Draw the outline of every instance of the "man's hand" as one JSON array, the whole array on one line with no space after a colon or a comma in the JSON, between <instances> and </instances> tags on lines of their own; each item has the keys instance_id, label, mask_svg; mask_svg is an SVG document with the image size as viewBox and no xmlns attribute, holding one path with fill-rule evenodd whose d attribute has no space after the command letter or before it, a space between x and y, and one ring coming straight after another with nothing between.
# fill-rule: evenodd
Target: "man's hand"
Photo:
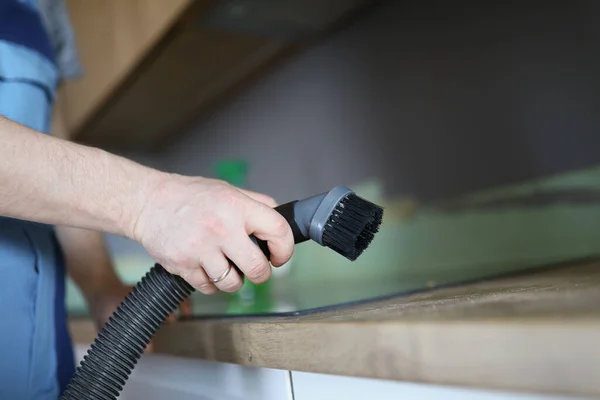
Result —
<instances>
[{"instance_id":1,"label":"man's hand","mask_svg":"<svg viewBox=\"0 0 600 400\"><path fill-rule=\"evenodd\" d=\"M208 279L220 277L229 267L229 260L236 264L249 280L259 283L268 279L271 271L267 260L258 247L249 238L250 233L268 242L272 265L281 266L291 257L293 250L293 234L285 219L269 206L261 202L264 197L245 194L224 182L162 173L104 151L83 146L40 134L0 116L0 145L2 152L0 159L0 215L39 222L105 232L126 236L140 242L158 262L171 272L180 275L203 293L212 293L217 289ZM217 284L218 289L231 292L240 288L243 280L233 269L226 278Z\"/></svg>"},{"instance_id":2,"label":"man's hand","mask_svg":"<svg viewBox=\"0 0 600 400\"><path fill-rule=\"evenodd\" d=\"M294 243L291 228L284 218L272 208L276 203L265 195L239 190L224 182L210 179L187 177L169 174L161 174L152 186L133 228L133 238L142 244L154 259L170 272L181 276L198 290L206 294L214 293L218 289L229 292L238 290L244 281L233 268L225 279L214 285L209 281L222 275L229 267L229 260L237 265L247 278L254 283L262 283L269 279L271 272L269 262L259 248L249 238L250 233L268 242L272 266L279 266L287 262L293 253Z\"/></svg>"}]
</instances>

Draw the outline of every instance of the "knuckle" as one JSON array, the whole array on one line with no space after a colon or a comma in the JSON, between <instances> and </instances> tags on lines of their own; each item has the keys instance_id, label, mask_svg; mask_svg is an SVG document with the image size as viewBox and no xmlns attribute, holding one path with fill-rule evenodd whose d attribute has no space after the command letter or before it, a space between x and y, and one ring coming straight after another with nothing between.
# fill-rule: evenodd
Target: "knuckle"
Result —
<instances>
[{"instance_id":1,"label":"knuckle","mask_svg":"<svg viewBox=\"0 0 600 400\"><path fill-rule=\"evenodd\" d=\"M207 289L210 285L203 273L199 273L196 271L190 271L183 275L182 273L182 277L192 286L201 292L205 294Z\"/></svg>"},{"instance_id":2,"label":"knuckle","mask_svg":"<svg viewBox=\"0 0 600 400\"><path fill-rule=\"evenodd\" d=\"M215 193L216 201L222 202L230 206L238 206L242 198L239 191L229 184L224 183L218 185L215 189Z\"/></svg>"},{"instance_id":3,"label":"knuckle","mask_svg":"<svg viewBox=\"0 0 600 400\"><path fill-rule=\"evenodd\" d=\"M171 274L180 276L182 278L187 282L189 283L190 271L190 270L186 268L182 268L162 262L160 262L160 264L165 270Z\"/></svg>"},{"instance_id":4,"label":"knuckle","mask_svg":"<svg viewBox=\"0 0 600 400\"><path fill-rule=\"evenodd\" d=\"M213 284L207 283L198 287L198 290L202 293L206 295L210 295L216 293L218 290Z\"/></svg>"},{"instance_id":5,"label":"knuckle","mask_svg":"<svg viewBox=\"0 0 600 400\"><path fill-rule=\"evenodd\" d=\"M271 259L272 265L275 267L279 267L281 266L290 260L294 252L293 239L286 241L285 246L281 246L273 249Z\"/></svg>"},{"instance_id":6,"label":"knuckle","mask_svg":"<svg viewBox=\"0 0 600 400\"><path fill-rule=\"evenodd\" d=\"M221 283L220 287L222 291L229 292L234 292L238 290L242 287L242 283L241 279L237 278L235 279L229 279Z\"/></svg>"},{"instance_id":7,"label":"knuckle","mask_svg":"<svg viewBox=\"0 0 600 400\"><path fill-rule=\"evenodd\" d=\"M199 273L199 271L190 271L189 275L189 283L193 286L199 288L204 286L208 283L203 273Z\"/></svg>"},{"instance_id":8,"label":"knuckle","mask_svg":"<svg viewBox=\"0 0 600 400\"><path fill-rule=\"evenodd\" d=\"M169 257L168 256L169 261L169 265L170 264L177 268L182 268L189 267L190 265L190 260L184 252L180 251L176 251L172 253L171 253Z\"/></svg>"},{"instance_id":9,"label":"knuckle","mask_svg":"<svg viewBox=\"0 0 600 400\"><path fill-rule=\"evenodd\" d=\"M256 283L261 283L269 279L270 273L270 268L265 260L256 259L251 263L249 267L245 272L247 277L252 281Z\"/></svg>"},{"instance_id":10,"label":"knuckle","mask_svg":"<svg viewBox=\"0 0 600 400\"><path fill-rule=\"evenodd\" d=\"M272 258L272 265L275 267L280 267L282 266L290 260L293 254L293 248L292 251L287 252L287 251L283 253L281 252L275 257Z\"/></svg>"},{"instance_id":11,"label":"knuckle","mask_svg":"<svg viewBox=\"0 0 600 400\"><path fill-rule=\"evenodd\" d=\"M273 234L278 238L285 238L291 235L291 228L287 222L284 218L280 216L274 225L274 229Z\"/></svg>"},{"instance_id":12,"label":"knuckle","mask_svg":"<svg viewBox=\"0 0 600 400\"><path fill-rule=\"evenodd\" d=\"M207 228L211 233L211 235L221 237L227 236L227 229L225 225L221 219L214 217L210 217L205 220L204 223Z\"/></svg>"},{"instance_id":13,"label":"knuckle","mask_svg":"<svg viewBox=\"0 0 600 400\"><path fill-rule=\"evenodd\" d=\"M178 275L180 276L189 283L191 284L190 279L191 281L191 270L187 269L183 269L179 271L178 270ZM172 268L168 268L170 269L166 269L171 273L174 273L174 271L172 271Z\"/></svg>"},{"instance_id":14,"label":"knuckle","mask_svg":"<svg viewBox=\"0 0 600 400\"><path fill-rule=\"evenodd\" d=\"M232 186L228 183L222 180L218 180L214 179L216 180L210 180L212 184L212 190L218 193L230 189Z\"/></svg>"},{"instance_id":15,"label":"knuckle","mask_svg":"<svg viewBox=\"0 0 600 400\"><path fill-rule=\"evenodd\" d=\"M267 195L263 195L263 198L261 199L264 204L271 206L275 206L277 203L274 198L271 197Z\"/></svg>"}]
</instances>

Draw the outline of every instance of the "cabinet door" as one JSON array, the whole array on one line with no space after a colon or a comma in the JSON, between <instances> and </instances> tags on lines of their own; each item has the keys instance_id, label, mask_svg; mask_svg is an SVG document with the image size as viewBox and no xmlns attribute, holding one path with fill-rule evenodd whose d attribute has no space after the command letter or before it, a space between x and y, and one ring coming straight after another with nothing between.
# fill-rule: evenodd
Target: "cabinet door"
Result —
<instances>
[{"instance_id":1,"label":"cabinet door","mask_svg":"<svg viewBox=\"0 0 600 400\"><path fill-rule=\"evenodd\" d=\"M294 400L329 400L333 399L356 400L387 400L408 399L431 400L563 400L576 399L569 397L560 397L530 394L521 394L434 385L388 381L298 372L292 372L292 382L294 393Z\"/></svg>"},{"instance_id":2,"label":"cabinet door","mask_svg":"<svg viewBox=\"0 0 600 400\"><path fill-rule=\"evenodd\" d=\"M135 400L139 399L150 400L269 400L292 400L292 396L289 372L280 370L245 367L237 365L204 361L200 360L150 354L146 354L141 359L129 379L119 400ZM77 359L81 359L87 350L85 346L77 346Z\"/></svg>"},{"instance_id":3,"label":"cabinet door","mask_svg":"<svg viewBox=\"0 0 600 400\"><path fill-rule=\"evenodd\" d=\"M84 120L116 87L184 10L191 0L171 0L165 1L145 0L66 0L75 34L84 70L84 77L65 83L64 93L66 106L65 123L70 130L77 128Z\"/></svg>"}]
</instances>

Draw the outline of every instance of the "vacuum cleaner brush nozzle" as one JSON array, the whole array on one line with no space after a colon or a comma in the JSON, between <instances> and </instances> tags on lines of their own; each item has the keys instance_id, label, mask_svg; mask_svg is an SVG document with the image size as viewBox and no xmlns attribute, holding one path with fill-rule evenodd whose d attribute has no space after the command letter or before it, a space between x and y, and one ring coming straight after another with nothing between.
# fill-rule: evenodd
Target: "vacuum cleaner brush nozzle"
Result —
<instances>
[{"instance_id":1,"label":"vacuum cleaner brush nozzle","mask_svg":"<svg viewBox=\"0 0 600 400\"><path fill-rule=\"evenodd\" d=\"M179 276L172 275L157 263L126 298L111 317L109 322L101 331L77 370L61 400L79 399L115 400L123 388L132 370L159 326L184 298L192 294L193 288ZM312 240L333 250L351 260L356 260L370 244L382 223L383 208L361 198L347 188L338 186L328 192L303 200L293 202L277 207L277 211L286 218L293 230L295 243ZM266 243L252 237L268 258L269 251Z\"/></svg>"},{"instance_id":2,"label":"vacuum cleaner brush nozzle","mask_svg":"<svg viewBox=\"0 0 600 400\"><path fill-rule=\"evenodd\" d=\"M382 222L383 214L383 208L360 197L352 192L341 200L330 215L324 227L322 235L322 241L323 245L335 251L350 260L354 261L365 251L372 241Z\"/></svg>"}]
</instances>

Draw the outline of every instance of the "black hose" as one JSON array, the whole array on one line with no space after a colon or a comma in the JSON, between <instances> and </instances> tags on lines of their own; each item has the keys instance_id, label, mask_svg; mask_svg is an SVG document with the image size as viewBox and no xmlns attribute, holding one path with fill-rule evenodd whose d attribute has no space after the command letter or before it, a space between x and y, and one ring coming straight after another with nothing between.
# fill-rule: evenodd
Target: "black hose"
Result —
<instances>
[{"instance_id":1,"label":"black hose","mask_svg":"<svg viewBox=\"0 0 600 400\"><path fill-rule=\"evenodd\" d=\"M169 273L157 263L137 285L115 311L97 337L78 368L61 399L66 400L75 399L112 400L118 397L135 365L143 353L150 340L163 322L194 289L180 277ZM360 198L348 189L343 187L336 187L329 192L306 199L278 206L276 210L286 219L293 231L295 244L311 239L327 247L352 260L356 259L369 244L380 226L383 210L378 206ZM251 236L267 257L270 258L267 243Z\"/></svg>"},{"instance_id":2,"label":"black hose","mask_svg":"<svg viewBox=\"0 0 600 400\"><path fill-rule=\"evenodd\" d=\"M130 374L154 334L170 314L174 312L181 302L195 290L180 277L169 273L157 263L135 287L112 315L91 346L60 400L78 399L111 400L118 397Z\"/></svg>"},{"instance_id":3,"label":"black hose","mask_svg":"<svg viewBox=\"0 0 600 400\"><path fill-rule=\"evenodd\" d=\"M157 263L135 287L120 305L100 332L78 368L60 400L78 399L109 400L117 399L135 365L158 328L166 319L194 289L180 277L171 274ZM293 202L275 208L290 224L293 228L295 227ZM268 258L270 254L266 242L250 237L257 244ZM297 243L308 239L297 237Z\"/></svg>"}]
</instances>

